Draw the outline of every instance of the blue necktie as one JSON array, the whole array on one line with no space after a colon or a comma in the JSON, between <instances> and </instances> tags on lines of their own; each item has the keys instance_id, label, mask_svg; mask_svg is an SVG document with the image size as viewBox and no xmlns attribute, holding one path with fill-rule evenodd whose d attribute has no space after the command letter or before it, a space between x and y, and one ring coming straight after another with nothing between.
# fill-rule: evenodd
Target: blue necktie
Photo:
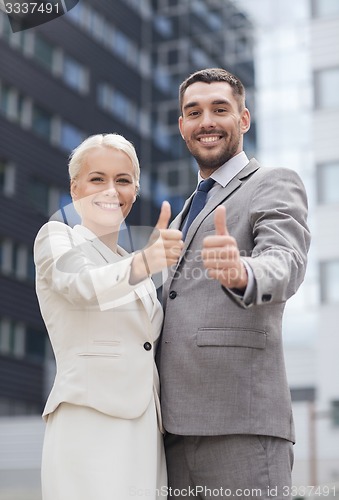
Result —
<instances>
[{"instance_id":1,"label":"blue necktie","mask_svg":"<svg viewBox=\"0 0 339 500\"><path fill-rule=\"evenodd\" d=\"M201 181L194 196L193 197L187 218L182 230L183 234L183 241L186 237L187 233L190 226L193 221L203 208L205 206L208 192L212 187L215 182L213 178L208 178L208 179Z\"/></svg>"}]
</instances>

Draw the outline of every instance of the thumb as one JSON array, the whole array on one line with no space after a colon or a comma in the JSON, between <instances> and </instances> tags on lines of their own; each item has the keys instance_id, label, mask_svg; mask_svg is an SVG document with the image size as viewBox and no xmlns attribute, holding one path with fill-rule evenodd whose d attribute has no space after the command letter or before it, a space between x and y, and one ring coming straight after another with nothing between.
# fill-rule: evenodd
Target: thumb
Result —
<instances>
[{"instance_id":1,"label":"thumb","mask_svg":"<svg viewBox=\"0 0 339 500\"><path fill-rule=\"evenodd\" d=\"M160 214L156 225L155 228L159 230L163 229L167 229L170 220L171 214L171 207L169 202L165 200L162 204Z\"/></svg>"},{"instance_id":2,"label":"thumb","mask_svg":"<svg viewBox=\"0 0 339 500\"><path fill-rule=\"evenodd\" d=\"M216 235L222 235L226 236L229 234L227 229L226 218L226 207L221 205L216 208L215 212L214 221L215 225Z\"/></svg>"}]
</instances>

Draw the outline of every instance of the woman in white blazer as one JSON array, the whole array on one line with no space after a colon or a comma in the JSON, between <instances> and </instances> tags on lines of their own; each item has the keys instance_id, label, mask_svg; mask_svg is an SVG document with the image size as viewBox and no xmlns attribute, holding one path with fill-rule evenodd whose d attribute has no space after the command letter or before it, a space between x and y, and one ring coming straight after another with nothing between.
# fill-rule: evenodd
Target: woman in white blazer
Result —
<instances>
[{"instance_id":1,"label":"woman in white blazer","mask_svg":"<svg viewBox=\"0 0 339 500\"><path fill-rule=\"evenodd\" d=\"M140 170L134 146L123 137L116 134L90 136L70 155L69 170L73 203L81 218L81 224L72 228L60 222L50 221L42 227L36 238L34 249L36 268L36 289L42 315L51 341L57 364L56 378L43 414L46 424L42 463L42 484L43 500L123 500L131 498L164 499L167 493L166 471L161 432L162 428L159 404L159 381L154 359L154 352L162 321L162 312L150 274L159 272L177 261L182 248L181 231L167 229L170 213L170 205L164 202L156 228L147 246L141 251L128 254L117 244L121 224L130 211L138 193Z\"/></svg>"}]
</instances>

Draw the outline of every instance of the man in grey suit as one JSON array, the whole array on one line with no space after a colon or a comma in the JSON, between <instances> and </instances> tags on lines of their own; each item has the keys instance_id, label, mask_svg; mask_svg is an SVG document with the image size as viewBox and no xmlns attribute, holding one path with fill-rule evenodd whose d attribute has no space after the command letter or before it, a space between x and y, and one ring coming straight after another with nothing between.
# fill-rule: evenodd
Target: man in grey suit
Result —
<instances>
[{"instance_id":1,"label":"man in grey suit","mask_svg":"<svg viewBox=\"0 0 339 500\"><path fill-rule=\"evenodd\" d=\"M161 383L163 421L167 434L165 440L169 479L169 497L210 499L217 498L291 499L291 474L293 459L294 430L290 395L285 372L282 339L282 318L286 300L296 292L304 277L310 238L306 222L307 202L304 187L296 172L282 168L263 168L254 158L249 161L243 149L243 136L250 128L250 112L245 106L245 90L239 79L225 70L213 68L199 71L187 78L180 86L180 107L179 130L189 150L199 165L199 181L204 181L187 202L170 227L183 230L185 246L178 264L173 267L164 288L165 321L158 355Z\"/></svg>"}]
</instances>

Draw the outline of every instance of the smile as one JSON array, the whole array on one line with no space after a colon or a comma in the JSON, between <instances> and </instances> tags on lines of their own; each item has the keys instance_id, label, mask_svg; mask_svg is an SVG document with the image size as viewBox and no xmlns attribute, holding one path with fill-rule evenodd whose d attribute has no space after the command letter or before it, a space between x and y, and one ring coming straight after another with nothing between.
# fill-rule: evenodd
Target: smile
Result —
<instances>
[{"instance_id":1,"label":"smile","mask_svg":"<svg viewBox=\"0 0 339 500\"><path fill-rule=\"evenodd\" d=\"M115 203L99 202L95 202L95 206L96 205L101 208L105 210L115 210L120 209L120 205L121 206L119 203Z\"/></svg>"},{"instance_id":2,"label":"smile","mask_svg":"<svg viewBox=\"0 0 339 500\"><path fill-rule=\"evenodd\" d=\"M214 135L212 136L203 136L197 139L202 143L207 144L208 144L216 142L222 137L218 135Z\"/></svg>"}]
</instances>

